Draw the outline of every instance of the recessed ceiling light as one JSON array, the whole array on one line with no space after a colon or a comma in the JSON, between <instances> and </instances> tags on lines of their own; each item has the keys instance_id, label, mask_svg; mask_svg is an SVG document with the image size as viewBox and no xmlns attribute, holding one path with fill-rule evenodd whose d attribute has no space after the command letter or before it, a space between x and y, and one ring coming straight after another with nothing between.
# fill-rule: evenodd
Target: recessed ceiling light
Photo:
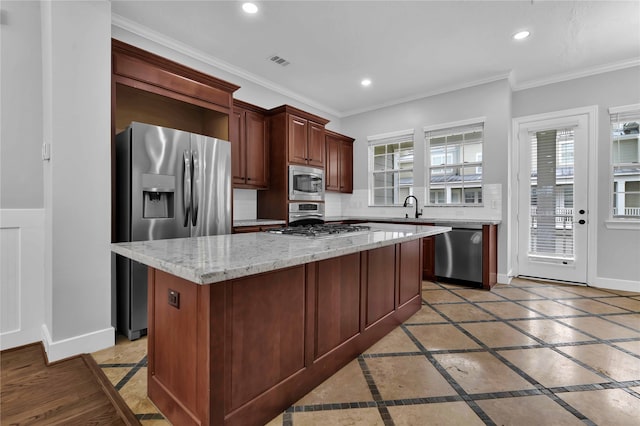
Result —
<instances>
[{"instance_id":1,"label":"recessed ceiling light","mask_svg":"<svg viewBox=\"0 0 640 426\"><path fill-rule=\"evenodd\" d=\"M366 78L362 80L361 83L362 86L366 87L370 85L371 85L372 81L370 79Z\"/></svg>"},{"instance_id":2,"label":"recessed ceiling light","mask_svg":"<svg viewBox=\"0 0 640 426\"><path fill-rule=\"evenodd\" d=\"M521 40L526 38L529 37L530 33L530 32L525 30L523 31L518 32L512 36L516 40Z\"/></svg>"},{"instance_id":3,"label":"recessed ceiling light","mask_svg":"<svg viewBox=\"0 0 640 426\"><path fill-rule=\"evenodd\" d=\"M253 14L257 13L258 9L257 5L253 3L249 2L247 2L242 5L242 8L246 13Z\"/></svg>"}]
</instances>

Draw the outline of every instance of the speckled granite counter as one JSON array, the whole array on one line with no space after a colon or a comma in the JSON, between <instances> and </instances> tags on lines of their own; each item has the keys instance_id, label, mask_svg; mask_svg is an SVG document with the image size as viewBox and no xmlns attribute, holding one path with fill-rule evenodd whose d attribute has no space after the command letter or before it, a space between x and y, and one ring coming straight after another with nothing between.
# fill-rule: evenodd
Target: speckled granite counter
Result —
<instances>
[{"instance_id":1,"label":"speckled granite counter","mask_svg":"<svg viewBox=\"0 0 640 426\"><path fill-rule=\"evenodd\" d=\"M368 232L320 238L315 238L264 233L235 234L193 238L186 238L111 244L112 251L139 262L198 284L209 284L344 255L426 237L450 231L449 227L367 223L372 229Z\"/></svg>"},{"instance_id":2,"label":"speckled granite counter","mask_svg":"<svg viewBox=\"0 0 640 426\"><path fill-rule=\"evenodd\" d=\"M365 217L355 216L334 216L332 217L325 217L325 222L356 221L378 221L391 222L400 224L407 223L416 223L433 224L437 225L442 224L457 224L462 225L466 224L481 225L497 225L501 223L501 220L497 219L474 219L454 217L455 218L425 218L421 217L417 219L412 217L405 218L403 217L373 217L369 216Z\"/></svg>"},{"instance_id":3,"label":"speckled granite counter","mask_svg":"<svg viewBox=\"0 0 640 426\"><path fill-rule=\"evenodd\" d=\"M256 226L279 225L286 225L286 220L268 219L254 219L252 220L233 220L233 227L243 227Z\"/></svg>"}]
</instances>

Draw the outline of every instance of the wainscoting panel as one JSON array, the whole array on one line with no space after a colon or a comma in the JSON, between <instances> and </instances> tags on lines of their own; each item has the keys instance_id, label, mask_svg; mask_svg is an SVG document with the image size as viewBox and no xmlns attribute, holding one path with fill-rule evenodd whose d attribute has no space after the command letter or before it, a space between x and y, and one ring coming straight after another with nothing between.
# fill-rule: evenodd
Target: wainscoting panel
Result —
<instances>
[{"instance_id":1,"label":"wainscoting panel","mask_svg":"<svg viewBox=\"0 0 640 426\"><path fill-rule=\"evenodd\" d=\"M30 209L26 210L4 209L0 211L0 350L6 349L41 340L41 327L44 322L44 222L45 214L44 209Z\"/></svg>"}]
</instances>

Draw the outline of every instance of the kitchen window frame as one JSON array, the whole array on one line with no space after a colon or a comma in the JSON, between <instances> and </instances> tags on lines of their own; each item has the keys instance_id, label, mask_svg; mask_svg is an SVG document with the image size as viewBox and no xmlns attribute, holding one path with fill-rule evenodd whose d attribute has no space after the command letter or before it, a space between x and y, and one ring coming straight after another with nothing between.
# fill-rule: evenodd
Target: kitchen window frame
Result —
<instances>
[{"instance_id":1,"label":"kitchen window frame","mask_svg":"<svg viewBox=\"0 0 640 426\"><path fill-rule=\"evenodd\" d=\"M374 151L376 147L411 142L413 154L413 160L411 169L402 169L398 168L388 169L384 169L383 173L398 173L398 185L394 187L394 191L400 191L400 181L399 174L410 170L412 175L412 183L408 187L409 191L409 195L414 195L415 177L415 157L416 153L415 138L415 129L406 129L387 133L369 136L367 137L368 145L368 207L397 207L403 205L403 200L398 199L396 203L375 204L374 172L376 172L374 165L375 159Z\"/></svg>"},{"instance_id":2,"label":"kitchen window frame","mask_svg":"<svg viewBox=\"0 0 640 426\"><path fill-rule=\"evenodd\" d=\"M483 154L485 147L485 131L486 117L478 117L458 121L427 126L423 127L423 131L425 146L424 152L425 158L424 179L425 197L424 206L427 207L484 207L484 196L481 196L482 201L479 203L465 203L464 189L478 188L483 192L484 173L481 173L480 186L476 186L467 188L464 185L464 178L461 182L461 194L461 203L447 203L445 197L445 203L431 203L431 183L430 178L432 169L437 168L456 168L475 167L477 172L478 168L482 171L484 163L482 159L478 161L465 164L464 159L459 163L432 166L431 162L430 141L428 134L432 132L444 131L450 129L478 126L482 127L481 147L482 147L480 154L483 159ZM448 184L444 183L442 187L446 192ZM448 158L445 150L444 158Z\"/></svg>"}]
</instances>

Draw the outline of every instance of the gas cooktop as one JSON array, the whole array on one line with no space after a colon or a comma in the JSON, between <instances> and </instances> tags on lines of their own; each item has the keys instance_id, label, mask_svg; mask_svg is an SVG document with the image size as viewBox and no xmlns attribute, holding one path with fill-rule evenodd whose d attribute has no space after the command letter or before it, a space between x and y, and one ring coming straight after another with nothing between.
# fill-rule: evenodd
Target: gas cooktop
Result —
<instances>
[{"instance_id":1,"label":"gas cooktop","mask_svg":"<svg viewBox=\"0 0 640 426\"><path fill-rule=\"evenodd\" d=\"M279 234L312 237L322 237L346 235L369 231L370 227L365 225L339 224L314 224L310 225L289 226L267 230L266 232Z\"/></svg>"}]
</instances>

